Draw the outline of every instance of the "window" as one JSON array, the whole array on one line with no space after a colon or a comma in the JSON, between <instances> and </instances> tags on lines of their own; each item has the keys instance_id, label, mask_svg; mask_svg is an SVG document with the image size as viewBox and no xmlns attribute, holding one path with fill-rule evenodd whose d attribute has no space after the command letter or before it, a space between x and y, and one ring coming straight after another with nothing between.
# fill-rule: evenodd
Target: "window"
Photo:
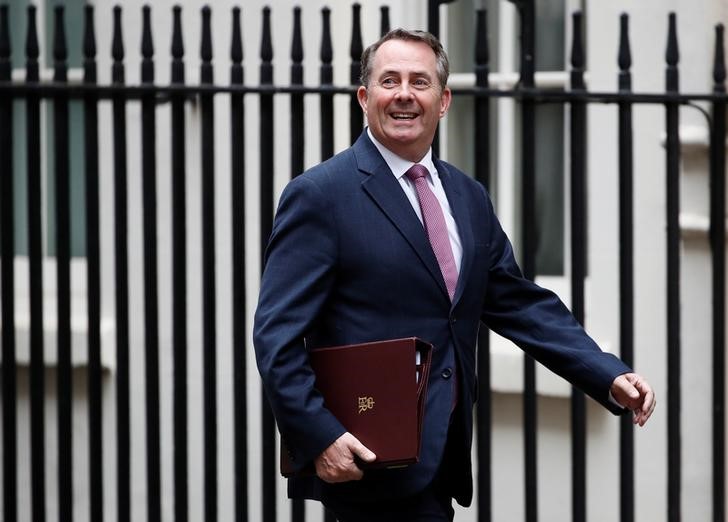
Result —
<instances>
[{"instance_id":1,"label":"window","mask_svg":"<svg viewBox=\"0 0 728 522\"><path fill-rule=\"evenodd\" d=\"M41 55L39 61L41 79L52 79L53 73L54 6L65 5L64 18L68 56L69 79L81 79L82 43L84 17L82 0L46 0L42 5L38 5L36 20ZM70 100L69 105L69 162L71 225L71 255L75 257L85 257L85 194L83 140L83 108L81 100ZM28 254L27 220L26 104L24 100L15 100L13 115L13 141L15 224L16 254L23 256ZM41 154L44 224L44 248L47 256L55 256L55 182L53 105L51 100L43 100L41 112ZM28 0L10 0L9 11L12 52L13 76L16 81L23 81L25 77L25 44L27 29L27 14Z\"/></svg>"},{"instance_id":2,"label":"window","mask_svg":"<svg viewBox=\"0 0 728 522\"><path fill-rule=\"evenodd\" d=\"M539 276L563 276L566 270L565 261L567 255L565 207L568 200L565 194L565 112L562 105L537 105L536 112L536 179L538 238L536 268ZM475 21L473 15L476 9L485 8L488 13L491 86L503 89L512 89L519 79L520 52L519 45L520 19L514 5L500 0L461 0L448 5L442 35L451 59L451 85L473 86L474 74ZM491 193L504 227L518 249L520 224L520 106L511 99L491 100ZM568 83L566 38L568 11L576 7L570 5L570 0L542 0L536 4L536 82L537 86L564 89ZM472 173L476 146L473 136L473 101L466 96L455 96L447 121L443 125L441 154Z\"/></svg>"}]
</instances>

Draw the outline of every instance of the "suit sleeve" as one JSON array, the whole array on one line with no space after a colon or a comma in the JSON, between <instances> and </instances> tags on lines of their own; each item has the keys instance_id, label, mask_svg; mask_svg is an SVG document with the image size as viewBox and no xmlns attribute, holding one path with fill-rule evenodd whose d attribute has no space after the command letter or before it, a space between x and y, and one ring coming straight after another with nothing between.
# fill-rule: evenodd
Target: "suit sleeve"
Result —
<instances>
[{"instance_id":1,"label":"suit sleeve","mask_svg":"<svg viewBox=\"0 0 728 522\"><path fill-rule=\"evenodd\" d=\"M614 378L632 370L613 354L603 352L585 331L558 297L551 291L540 287L523 276L515 260L511 244L498 221L488 197L484 195L490 222L490 255L489 279L481 318L486 325L499 334L511 340L536 360L580 389L615 414L623 413L624 410L609 400L609 391Z\"/></svg>"},{"instance_id":2,"label":"suit sleeve","mask_svg":"<svg viewBox=\"0 0 728 522\"><path fill-rule=\"evenodd\" d=\"M322 397L314 387L314 375L310 366L304 338L319 314L333 285L337 252L337 240L332 218L332 211L322 190L310 179L300 175L287 186L281 197L266 253L258 305L255 316L253 338L257 363L267 396L295 468L299 469L314 459L346 430L324 406Z\"/></svg>"}]
</instances>

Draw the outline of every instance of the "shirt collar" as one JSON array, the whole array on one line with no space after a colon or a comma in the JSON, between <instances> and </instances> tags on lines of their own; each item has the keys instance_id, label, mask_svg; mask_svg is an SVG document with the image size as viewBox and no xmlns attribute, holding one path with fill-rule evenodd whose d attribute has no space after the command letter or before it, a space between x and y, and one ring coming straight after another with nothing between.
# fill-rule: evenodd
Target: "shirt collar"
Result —
<instances>
[{"instance_id":1,"label":"shirt collar","mask_svg":"<svg viewBox=\"0 0 728 522\"><path fill-rule=\"evenodd\" d=\"M409 169L415 163L405 159L397 155L388 149L377 140L373 135L368 126L367 133L370 139L382 156L394 175L398 180L402 178ZM431 177L437 174L432 157L432 148L430 147L423 158L416 162L426 167Z\"/></svg>"}]
</instances>

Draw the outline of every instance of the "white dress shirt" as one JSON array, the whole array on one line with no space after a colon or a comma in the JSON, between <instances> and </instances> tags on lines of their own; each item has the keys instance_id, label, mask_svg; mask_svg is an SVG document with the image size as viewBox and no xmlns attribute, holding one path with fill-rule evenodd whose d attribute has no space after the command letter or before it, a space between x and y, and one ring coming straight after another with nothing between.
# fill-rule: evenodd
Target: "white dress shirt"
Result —
<instances>
[{"instance_id":1,"label":"white dress shirt","mask_svg":"<svg viewBox=\"0 0 728 522\"><path fill-rule=\"evenodd\" d=\"M428 169L427 183L439 202L442 209L456 266L459 274L462 260L462 247L456 224L448 201L439 176L432 160L432 152L431 147L422 159L417 162ZM400 185L421 222L422 218L420 205L414 184L405 174L415 163L398 156L377 141L368 127L367 132L369 137L382 156Z\"/></svg>"}]
</instances>

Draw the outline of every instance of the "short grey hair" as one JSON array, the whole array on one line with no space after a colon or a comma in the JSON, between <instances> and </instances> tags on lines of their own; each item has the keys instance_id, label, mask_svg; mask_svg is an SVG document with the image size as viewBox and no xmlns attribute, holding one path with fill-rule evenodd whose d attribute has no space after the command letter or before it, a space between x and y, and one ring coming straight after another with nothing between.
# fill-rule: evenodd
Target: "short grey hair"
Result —
<instances>
[{"instance_id":1,"label":"short grey hair","mask_svg":"<svg viewBox=\"0 0 728 522\"><path fill-rule=\"evenodd\" d=\"M360 81L363 86L368 87L371 78L374 56L376 52L383 43L390 40L400 40L426 43L433 51L436 57L437 76L442 89L446 86L449 75L449 60L447 54L439 40L429 32L418 30L409 30L398 28L390 31L384 35L376 42L366 48L362 55L361 60Z\"/></svg>"}]
</instances>

